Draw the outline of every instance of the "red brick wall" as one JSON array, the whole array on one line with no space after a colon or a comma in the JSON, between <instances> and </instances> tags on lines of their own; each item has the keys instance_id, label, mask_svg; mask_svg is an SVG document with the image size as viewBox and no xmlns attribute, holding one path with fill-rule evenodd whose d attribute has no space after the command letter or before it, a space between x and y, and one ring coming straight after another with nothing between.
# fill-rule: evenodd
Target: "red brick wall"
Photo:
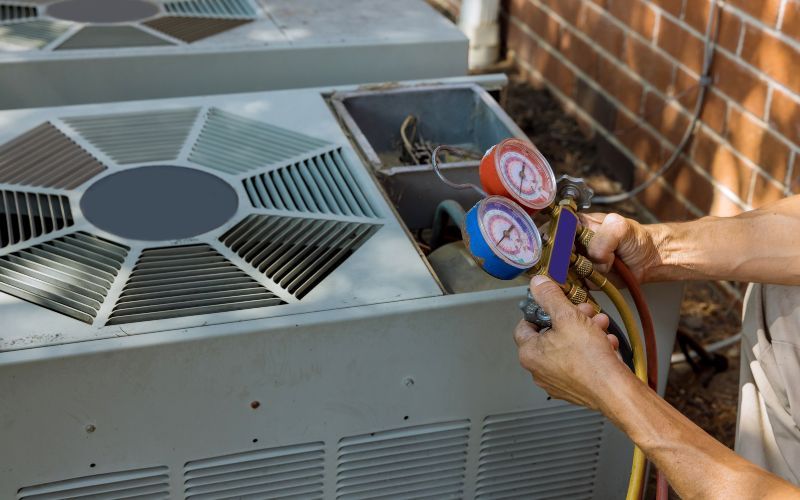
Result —
<instances>
[{"instance_id":1,"label":"red brick wall","mask_svg":"<svg viewBox=\"0 0 800 500\"><path fill-rule=\"evenodd\" d=\"M534 81L545 84L600 136L623 152L634 164L637 183L668 158L688 125L697 94L703 51L702 39L711 0L508 0L503 7L508 51L522 71ZM733 214L800 191L800 31L800 0L729 0L720 6L718 45L712 70L713 80L694 139L668 174L640 196L640 200L661 220L678 220L706 214L725 215Z\"/></svg>"}]
</instances>

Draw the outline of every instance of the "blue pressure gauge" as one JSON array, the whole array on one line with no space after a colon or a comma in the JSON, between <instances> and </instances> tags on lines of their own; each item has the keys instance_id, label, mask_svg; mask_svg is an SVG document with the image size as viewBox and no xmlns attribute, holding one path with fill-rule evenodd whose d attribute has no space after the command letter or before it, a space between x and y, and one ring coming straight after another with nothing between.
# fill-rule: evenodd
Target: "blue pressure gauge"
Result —
<instances>
[{"instance_id":1,"label":"blue pressure gauge","mask_svg":"<svg viewBox=\"0 0 800 500\"><path fill-rule=\"evenodd\" d=\"M542 245L540 233L530 217L521 207L509 199L499 196L490 196L480 201L467 212L463 230L467 248L480 266L489 274L499 279L508 280L515 278L538 263L542 253Z\"/></svg>"}]
</instances>

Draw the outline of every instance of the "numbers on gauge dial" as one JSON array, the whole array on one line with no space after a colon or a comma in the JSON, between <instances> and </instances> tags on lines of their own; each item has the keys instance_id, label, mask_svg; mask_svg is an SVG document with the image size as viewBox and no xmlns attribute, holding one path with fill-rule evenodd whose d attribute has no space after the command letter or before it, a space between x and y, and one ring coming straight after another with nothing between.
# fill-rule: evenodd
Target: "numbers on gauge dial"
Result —
<instances>
[{"instance_id":1,"label":"numbers on gauge dial","mask_svg":"<svg viewBox=\"0 0 800 500\"><path fill-rule=\"evenodd\" d=\"M516 151L506 151L500 157L500 172L509 187L512 194L523 200L534 202L546 198L552 189L550 178L542 173L542 168L533 164L529 158Z\"/></svg>"},{"instance_id":2,"label":"numbers on gauge dial","mask_svg":"<svg viewBox=\"0 0 800 500\"><path fill-rule=\"evenodd\" d=\"M530 232L531 228L524 227L522 223L506 211L499 208L491 208L485 211L483 218L483 224L492 245L497 251L508 259L522 266L532 266L537 260L537 250L534 246Z\"/></svg>"}]
</instances>

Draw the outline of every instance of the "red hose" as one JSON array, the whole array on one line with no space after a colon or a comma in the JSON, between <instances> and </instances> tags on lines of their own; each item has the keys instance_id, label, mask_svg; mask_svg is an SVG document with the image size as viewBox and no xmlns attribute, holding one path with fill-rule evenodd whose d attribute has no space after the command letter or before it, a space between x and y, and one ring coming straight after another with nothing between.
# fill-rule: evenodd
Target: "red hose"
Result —
<instances>
[{"instance_id":1,"label":"red hose","mask_svg":"<svg viewBox=\"0 0 800 500\"><path fill-rule=\"evenodd\" d=\"M647 364L648 384L651 389L657 391L658 371L657 348L653 320L638 282L626 264L619 258L615 258L613 266L615 272L622 278L632 297L642 325L646 354ZM656 500L667 500L669 496L669 485L663 473L656 469Z\"/></svg>"},{"instance_id":2,"label":"red hose","mask_svg":"<svg viewBox=\"0 0 800 500\"><path fill-rule=\"evenodd\" d=\"M632 297L642 325L647 363L648 384L652 390L657 390L658 372L657 347L653 321L646 302L638 282L626 264L620 258L615 258L613 265L614 271L622 278Z\"/></svg>"}]
</instances>

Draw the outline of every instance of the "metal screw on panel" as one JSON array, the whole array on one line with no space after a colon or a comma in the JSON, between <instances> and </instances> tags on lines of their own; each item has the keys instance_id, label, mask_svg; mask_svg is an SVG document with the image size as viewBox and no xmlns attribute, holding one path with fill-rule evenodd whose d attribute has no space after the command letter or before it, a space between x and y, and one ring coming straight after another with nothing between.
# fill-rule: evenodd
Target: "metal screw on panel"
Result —
<instances>
[{"instance_id":1,"label":"metal screw on panel","mask_svg":"<svg viewBox=\"0 0 800 500\"><path fill-rule=\"evenodd\" d=\"M85 430L87 433L91 433L95 432L96 428L97 427L93 424L88 424L87 426L86 424Z\"/></svg>"},{"instance_id":2,"label":"metal screw on panel","mask_svg":"<svg viewBox=\"0 0 800 500\"><path fill-rule=\"evenodd\" d=\"M405 377L402 382L406 387L410 387L414 385L415 384L415 380L411 377Z\"/></svg>"}]
</instances>

